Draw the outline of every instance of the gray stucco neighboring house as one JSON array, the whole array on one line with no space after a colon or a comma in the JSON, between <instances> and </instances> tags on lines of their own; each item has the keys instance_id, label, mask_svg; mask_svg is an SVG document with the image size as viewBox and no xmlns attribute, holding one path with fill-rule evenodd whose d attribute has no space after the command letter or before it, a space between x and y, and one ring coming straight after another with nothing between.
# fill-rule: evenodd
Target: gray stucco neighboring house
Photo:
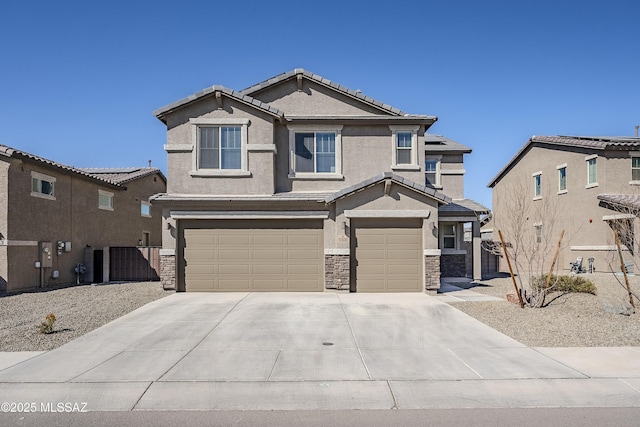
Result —
<instances>
[{"instance_id":1,"label":"gray stucco neighboring house","mask_svg":"<svg viewBox=\"0 0 640 427\"><path fill-rule=\"evenodd\" d=\"M168 192L152 197L152 203L163 208L162 281L180 291L309 291L340 290L356 292L384 292L437 291L442 269L448 269L448 256L466 257L462 247L464 222L476 223L486 209L463 198L463 155L472 150L446 138L425 133L437 119L433 116L409 114L308 71L297 68L239 91L216 85L153 112L167 126ZM479 270L479 229L477 225L477 257ZM459 211L446 211L447 206L461 206Z\"/></svg>"},{"instance_id":2,"label":"gray stucco neighboring house","mask_svg":"<svg viewBox=\"0 0 640 427\"><path fill-rule=\"evenodd\" d=\"M166 191L166 179L159 169L150 167L95 169L81 169L69 166L0 144L0 290L14 292L53 285L70 284L77 282L76 267L79 263L87 268L81 278L82 282L109 281L109 248L114 247L159 246L161 242L161 209L151 206L148 200L151 195ZM99 271L93 269L95 258L100 267Z\"/></svg>"},{"instance_id":3,"label":"gray stucco neighboring house","mask_svg":"<svg viewBox=\"0 0 640 427\"><path fill-rule=\"evenodd\" d=\"M493 190L493 220L484 227L483 231L490 232L505 226L505 217L515 214L509 208L510 195L524 192L527 209L532 213L544 206L551 206L555 217L548 216L539 220L531 221L530 227L540 234L553 224L556 229L566 231L566 237L559 255L559 264L562 269L569 269L572 262L581 257L586 268L588 258L593 258L594 271L620 271L620 266L612 229L625 229L627 233L622 240L625 262L639 264L638 237L640 230L637 215L640 211L638 200L638 190L640 186L640 139L636 137L594 136L532 136L518 152L487 185ZM547 262L550 266L552 252Z\"/></svg>"}]
</instances>

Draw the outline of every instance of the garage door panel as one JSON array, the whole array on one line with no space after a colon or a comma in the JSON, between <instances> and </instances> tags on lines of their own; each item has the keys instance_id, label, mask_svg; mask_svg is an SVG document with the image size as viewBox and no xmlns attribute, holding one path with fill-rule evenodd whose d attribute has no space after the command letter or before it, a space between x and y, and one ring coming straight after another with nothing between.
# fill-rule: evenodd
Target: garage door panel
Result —
<instances>
[{"instance_id":1,"label":"garage door panel","mask_svg":"<svg viewBox=\"0 0 640 427\"><path fill-rule=\"evenodd\" d=\"M415 265L399 265L397 264L395 265L392 264L387 266L387 273L392 276L397 277L404 275L409 275L415 277L420 274L421 269Z\"/></svg>"},{"instance_id":2,"label":"garage door panel","mask_svg":"<svg viewBox=\"0 0 640 427\"><path fill-rule=\"evenodd\" d=\"M284 246L285 242L285 237L286 236L282 235L257 234L252 236L252 241L253 245L274 247L272 246Z\"/></svg>"},{"instance_id":3,"label":"garage door panel","mask_svg":"<svg viewBox=\"0 0 640 427\"><path fill-rule=\"evenodd\" d=\"M251 274L251 266L248 264L218 264L218 273L221 275L247 275Z\"/></svg>"},{"instance_id":4,"label":"garage door panel","mask_svg":"<svg viewBox=\"0 0 640 427\"><path fill-rule=\"evenodd\" d=\"M253 289L256 290L272 291L275 290L286 290L286 281L283 279L274 279L262 280L256 279L253 283Z\"/></svg>"},{"instance_id":5,"label":"garage door panel","mask_svg":"<svg viewBox=\"0 0 640 427\"><path fill-rule=\"evenodd\" d=\"M301 264L293 265L289 264L286 268L288 275L294 275L303 276L309 274L318 274L320 273L318 264Z\"/></svg>"},{"instance_id":6,"label":"garage door panel","mask_svg":"<svg viewBox=\"0 0 640 427\"><path fill-rule=\"evenodd\" d=\"M319 251L315 249L291 249L287 251L287 259L293 262L300 260L317 260L319 256Z\"/></svg>"},{"instance_id":7,"label":"garage door panel","mask_svg":"<svg viewBox=\"0 0 640 427\"><path fill-rule=\"evenodd\" d=\"M285 272L285 267L280 264L273 264L263 265L253 264L252 267L252 271L254 275L283 275Z\"/></svg>"},{"instance_id":8,"label":"garage door panel","mask_svg":"<svg viewBox=\"0 0 640 427\"><path fill-rule=\"evenodd\" d=\"M199 290L220 291L322 291L324 287L324 258L322 222L305 220L225 221L215 221L195 220L185 222L183 230L184 286L187 291Z\"/></svg>"},{"instance_id":9,"label":"garage door panel","mask_svg":"<svg viewBox=\"0 0 640 427\"><path fill-rule=\"evenodd\" d=\"M386 253L387 253L387 259L392 260L396 260L400 262L407 260L415 261L415 260L419 259L419 255L416 250L406 249L395 249L389 248Z\"/></svg>"},{"instance_id":10,"label":"garage door panel","mask_svg":"<svg viewBox=\"0 0 640 427\"><path fill-rule=\"evenodd\" d=\"M281 249L254 249L252 252L253 256L253 260L263 260L284 261L286 258L286 254L285 250Z\"/></svg>"}]
</instances>

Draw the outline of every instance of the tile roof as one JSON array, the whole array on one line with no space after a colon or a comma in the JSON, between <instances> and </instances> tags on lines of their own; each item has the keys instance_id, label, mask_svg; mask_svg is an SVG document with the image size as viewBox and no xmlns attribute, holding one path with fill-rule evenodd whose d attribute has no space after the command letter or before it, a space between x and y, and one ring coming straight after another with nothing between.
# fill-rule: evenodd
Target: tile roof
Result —
<instances>
[{"instance_id":1,"label":"tile roof","mask_svg":"<svg viewBox=\"0 0 640 427\"><path fill-rule=\"evenodd\" d=\"M222 93L231 98L239 101L277 117L283 117L285 113L266 103L251 97L246 94L218 85L214 85L189 96L167 105L156 110L153 113L157 118L163 121L164 116L168 113L178 109L190 103L218 92Z\"/></svg>"},{"instance_id":2,"label":"tile roof","mask_svg":"<svg viewBox=\"0 0 640 427\"><path fill-rule=\"evenodd\" d=\"M630 209L638 213L640 209L640 195L636 194L601 194L597 196L597 199L615 207L620 208L626 209Z\"/></svg>"},{"instance_id":3,"label":"tile roof","mask_svg":"<svg viewBox=\"0 0 640 427\"><path fill-rule=\"evenodd\" d=\"M451 198L433 189L414 182L391 172L385 172L356 184L345 188L333 194L325 199L325 203L329 204L336 200L344 197L370 186L375 185L387 179L391 179L394 182L408 188L412 189L417 192L427 195L435 199L444 204L451 203Z\"/></svg>"},{"instance_id":4,"label":"tile roof","mask_svg":"<svg viewBox=\"0 0 640 427\"><path fill-rule=\"evenodd\" d=\"M434 152L438 152L457 151L465 153L470 153L472 152L471 148L445 137L441 135L430 134L426 133L424 136L425 142L425 151Z\"/></svg>"},{"instance_id":5,"label":"tile roof","mask_svg":"<svg viewBox=\"0 0 640 427\"><path fill-rule=\"evenodd\" d=\"M562 135L556 136L539 136L533 135L527 142L490 182L487 186L491 189L502 177L513 163L519 159L529 147L535 144L544 144L559 147L573 147L594 150L640 150L640 138L629 137L603 136L566 136Z\"/></svg>"},{"instance_id":6,"label":"tile roof","mask_svg":"<svg viewBox=\"0 0 640 427\"><path fill-rule=\"evenodd\" d=\"M22 151L4 145L0 145L0 155L4 155L8 157L17 158L24 158L50 167L98 181L104 184L123 189L127 188L120 183L95 175L93 175L81 169L61 164L51 160L47 159Z\"/></svg>"},{"instance_id":7,"label":"tile roof","mask_svg":"<svg viewBox=\"0 0 640 427\"><path fill-rule=\"evenodd\" d=\"M117 183L122 184L153 174L159 174L166 183L166 178L163 174L160 169L153 167L132 167L130 168L79 168L83 171L90 175Z\"/></svg>"},{"instance_id":8,"label":"tile roof","mask_svg":"<svg viewBox=\"0 0 640 427\"><path fill-rule=\"evenodd\" d=\"M296 77L300 75L319 84L333 89L344 94L368 104L393 115L402 116L409 116L408 114L399 109L387 104L381 102L365 95L359 91L353 90L332 81L302 68L297 68L291 71L285 72L264 81L242 90L241 92L245 94L252 95L260 91L272 86ZM415 116L419 118L424 116Z\"/></svg>"},{"instance_id":9,"label":"tile roof","mask_svg":"<svg viewBox=\"0 0 640 427\"><path fill-rule=\"evenodd\" d=\"M475 201L471 199L464 199L454 199L450 204L441 206L439 209L439 214L471 214L475 215L480 214L490 214L490 209Z\"/></svg>"}]
</instances>

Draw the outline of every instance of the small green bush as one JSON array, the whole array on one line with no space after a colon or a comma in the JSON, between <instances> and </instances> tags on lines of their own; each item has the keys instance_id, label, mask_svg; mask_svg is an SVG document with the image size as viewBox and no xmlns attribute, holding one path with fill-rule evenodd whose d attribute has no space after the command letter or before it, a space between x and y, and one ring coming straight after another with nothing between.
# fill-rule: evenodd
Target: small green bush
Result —
<instances>
[{"instance_id":1,"label":"small green bush","mask_svg":"<svg viewBox=\"0 0 640 427\"><path fill-rule=\"evenodd\" d=\"M589 280L577 275L567 276L569 275L552 275L550 283L551 291L575 293L587 293L595 295L597 294L597 289L594 283ZM539 290L544 288L546 284L547 275L543 275L532 278L532 287Z\"/></svg>"},{"instance_id":2,"label":"small green bush","mask_svg":"<svg viewBox=\"0 0 640 427\"><path fill-rule=\"evenodd\" d=\"M41 333L46 334L51 334L53 331L53 324L55 323L56 319L55 314L51 313L46 316L45 321L41 323L39 328Z\"/></svg>"}]
</instances>

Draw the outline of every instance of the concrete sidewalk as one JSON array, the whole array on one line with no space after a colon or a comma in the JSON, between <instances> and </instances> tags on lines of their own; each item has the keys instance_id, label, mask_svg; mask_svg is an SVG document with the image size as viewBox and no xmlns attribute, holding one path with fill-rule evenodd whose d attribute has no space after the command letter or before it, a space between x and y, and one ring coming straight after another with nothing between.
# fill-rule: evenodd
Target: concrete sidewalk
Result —
<instances>
[{"instance_id":1,"label":"concrete sidewalk","mask_svg":"<svg viewBox=\"0 0 640 427\"><path fill-rule=\"evenodd\" d=\"M179 293L153 302L55 350L46 353L0 353L0 394L6 402L33 402L38 407L49 402L87 403L86 410L220 410L449 408L544 407L640 407L640 348L529 348L436 299L423 294L250 293L196 294Z\"/></svg>"}]
</instances>

